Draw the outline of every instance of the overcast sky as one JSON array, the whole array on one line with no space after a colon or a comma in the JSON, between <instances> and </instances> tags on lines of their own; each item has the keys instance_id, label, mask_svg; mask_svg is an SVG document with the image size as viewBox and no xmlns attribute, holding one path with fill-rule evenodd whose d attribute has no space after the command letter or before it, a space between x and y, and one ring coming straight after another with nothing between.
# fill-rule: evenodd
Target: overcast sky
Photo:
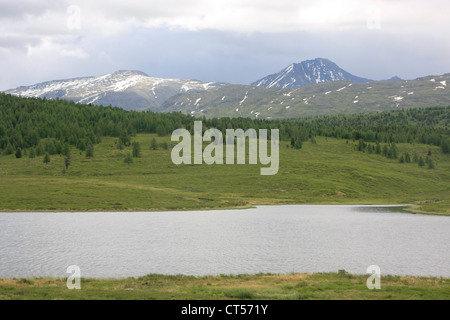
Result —
<instances>
[{"instance_id":1,"label":"overcast sky","mask_svg":"<svg viewBox=\"0 0 450 320\"><path fill-rule=\"evenodd\" d=\"M134 0L83 0L79 1L49 0L45 1L17 0L0 0L0 91L49 80L104 74L126 69L142 71L153 77L192 79L247 84L278 71L292 63L319 57L331 59L345 70L358 76L377 80L390 78L395 75L408 79L450 72L450 0L326 0L322 1L284 0L177 0L152 1Z\"/></svg>"}]
</instances>

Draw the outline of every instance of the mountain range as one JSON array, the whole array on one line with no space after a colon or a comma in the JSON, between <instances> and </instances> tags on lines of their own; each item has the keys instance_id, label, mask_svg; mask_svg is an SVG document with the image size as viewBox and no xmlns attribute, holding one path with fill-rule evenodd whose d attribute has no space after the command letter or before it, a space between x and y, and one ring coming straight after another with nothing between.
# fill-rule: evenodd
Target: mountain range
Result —
<instances>
[{"instance_id":1,"label":"mountain range","mask_svg":"<svg viewBox=\"0 0 450 320\"><path fill-rule=\"evenodd\" d=\"M203 82L196 80L166 79L151 77L142 72L124 70L96 77L86 77L46 82L5 91L5 93L24 97L44 97L48 99L65 99L87 104L116 106L129 110L149 110L157 112L181 112L195 116L218 117L251 117L267 119L288 118L345 113L377 112L399 108L442 106L450 106L450 93L447 84L450 80L450 74L424 77L413 80L403 80L397 77L382 81L374 81L353 75L326 59L318 58L292 64L279 72L265 77L248 85L237 85L218 82Z\"/></svg>"},{"instance_id":2,"label":"mountain range","mask_svg":"<svg viewBox=\"0 0 450 320\"><path fill-rule=\"evenodd\" d=\"M124 70L96 77L85 77L63 80L58 80L40 83L30 86L25 86L6 91L5 93L25 97L40 97L50 99L63 99L72 100L78 103L102 105L106 106L110 105L119 107L129 110L155 109L160 107L167 99L175 95L185 93L191 91L207 91L216 89L227 84L221 83L203 82L196 80L166 79L160 78L153 78L142 72L138 71L133 71Z\"/></svg>"}]
</instances>

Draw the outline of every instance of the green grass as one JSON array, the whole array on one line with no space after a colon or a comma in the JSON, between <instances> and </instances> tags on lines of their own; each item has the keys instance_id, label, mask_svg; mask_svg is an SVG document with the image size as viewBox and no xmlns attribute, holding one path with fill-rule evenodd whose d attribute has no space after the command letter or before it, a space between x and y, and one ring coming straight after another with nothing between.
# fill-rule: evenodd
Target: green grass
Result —
<instances>
[{"instance_id":1,"label":"green grass","mask_svg":"<svg viewBox=\"0 0 450 320\"><path fill-rule=\"evenodd\" d=\"M317 144L306 142L301 150L295 150L287 146L289 142L280 142L280 166L278 174L271 176L260 176L261 165L174 165L171 160L171 150L150 150L150 142L155 135L143 134L132 139L141 143L142 157L134 159L134 164L124 164L124 156L131 151L131 146L122 151L116 148L117 139L105 137L95 148L93 158L89 159L77 151L72 151L72 166L63 174L64 156L51 156L50 164L44 164L41 157L30 159L27 155L17 160L14 155L0 156L0 211L91 211L200 210L204 209L243 208L255 205L272 204L415 204L409 209L415 212L450 214L450 155L442 154L437 146L398 144L400 154L414 151L424 156L431 148L435 169L419 168L416 163L400 164L398 160L388 159L383 156L356 151L352 141L318 137ZM156 137L159 143L165 142L171 143L169 137Z\"/></svg>"},{"instance_id":2,"label":"green grass","mask_svg":"<svg viewBox=\"0 0 450 320\"><path fill-rule=\"evenodd\" d=\"M368 275L355 275L332 273L319 273L315 274L297 274L277 275L269 274L224 276L208 276L204 277L182 276L150 275L138 278L114 279L81 279L81 290L68 290L64 279L39 278L26 280L22 279L0 279L0 300L41 299L64 299L68 300L87 299L123 299L180 300L231 300L235 299L242 300L248 299L253 300L319 300L330 299L353 300L357 299L372 300L401 300L450 299L450 279L389 276L381 276L381 289L369 290L366 285Z\"/></svg>"}]
</instances>

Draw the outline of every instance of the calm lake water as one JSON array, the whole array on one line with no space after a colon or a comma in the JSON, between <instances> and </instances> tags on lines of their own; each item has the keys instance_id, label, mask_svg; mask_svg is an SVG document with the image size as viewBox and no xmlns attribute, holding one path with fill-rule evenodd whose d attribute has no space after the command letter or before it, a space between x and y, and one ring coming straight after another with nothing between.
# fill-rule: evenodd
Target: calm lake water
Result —
<instances>
[{"instance_id":1,"label":"calm lake water","mask_svg":"<svg viewBox=\"0 0 450 320\"><path fill-rule=\"evenodd\" d=\"M66 269L70 265L79 265L82 277L119 277L140 276L151 273L166 274L207 275L228 274L337 272L340 268L354 274L365 274L368 266L379 265L382 274L450 277L450 217L419 215L397 212L391 207L314 205L296 205L292 206L263 206L246 210L205 211L195 212L101 213L0 213L0 278L42 276L67 277Z\"/></svg>"}]
</instances>

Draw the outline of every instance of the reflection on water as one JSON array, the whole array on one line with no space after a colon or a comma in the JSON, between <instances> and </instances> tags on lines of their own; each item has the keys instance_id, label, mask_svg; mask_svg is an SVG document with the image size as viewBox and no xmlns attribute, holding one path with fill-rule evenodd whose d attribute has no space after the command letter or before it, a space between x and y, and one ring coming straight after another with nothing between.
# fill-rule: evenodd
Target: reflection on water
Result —
<instances>
[{"instance_id":1,"label":"reflection on water","mask_svg":"<svg viewBox=\"0 0 450 320\"><path fill-rule=\"evenodd\" d=\"M188 212L110 213L0 213L0 277L18 277L41 276L67 277L66 268L70 265L80 265L82 277L118 277L139 276L151 273L201 275L255 273L287 273L336 272L341 269L357 274L364 274L369 265L379 265L383 274L450 277L450 217L408 214L397 212L398 208L369 206L309 205L263 206L247 210L235 210Z\"/></svg>"}]
</instances>

